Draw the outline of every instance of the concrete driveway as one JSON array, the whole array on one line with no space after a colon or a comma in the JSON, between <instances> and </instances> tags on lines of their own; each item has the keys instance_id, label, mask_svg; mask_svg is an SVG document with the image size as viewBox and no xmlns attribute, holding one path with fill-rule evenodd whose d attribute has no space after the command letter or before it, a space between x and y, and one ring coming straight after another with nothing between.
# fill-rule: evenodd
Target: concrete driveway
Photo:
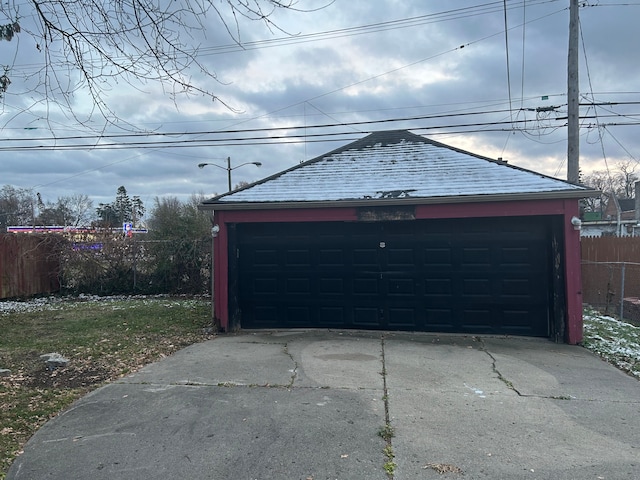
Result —
<instances>
[{"instance_id":1,"label":"concrete driveway","mask_svg":"<svg viewBox=\"0 0 640 480\"><path fill-rule=\"evenodd\" d=\"M554 344L542 339L344 331L263 331L219 337L187 348L128 377L105 386L83 398L36 433L10 470L7 479L218 479L222 480L435 479L640 479L640 383L580 347Z\"/></svg>"}]
</instances>

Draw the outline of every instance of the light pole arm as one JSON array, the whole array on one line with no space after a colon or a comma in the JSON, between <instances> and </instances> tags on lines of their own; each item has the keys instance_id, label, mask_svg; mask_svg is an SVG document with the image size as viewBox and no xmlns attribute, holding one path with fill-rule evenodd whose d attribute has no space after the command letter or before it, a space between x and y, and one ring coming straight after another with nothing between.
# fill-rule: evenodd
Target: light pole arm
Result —
<instances>
[{"instance_id":1,"label":"light pole arm","mask_svg":"<svg viewBox=\"0 0 640 480\"><path fill-rule=\"evenodd\" d=\"M245 165L254 165L258 167L262 166L262 162L246 162L238 165L234 167L231 167L231 162L230 157L227 157L227 165L226 167L213 163L201 163L197 165L201 169L209 165L222 169L227 171L228 191L231 192L232 190L232 185L231 172L236 169Z\"/></svg>"}]
</instances>

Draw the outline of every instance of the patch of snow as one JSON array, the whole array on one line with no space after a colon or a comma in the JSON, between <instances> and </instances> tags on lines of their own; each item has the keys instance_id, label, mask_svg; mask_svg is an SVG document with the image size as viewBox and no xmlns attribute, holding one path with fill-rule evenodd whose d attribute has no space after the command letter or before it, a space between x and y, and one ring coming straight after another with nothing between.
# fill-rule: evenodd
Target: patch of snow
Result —
<instances>
[{"instance_id":1,"label":"patch of snow","mask_svg":"<svg viewBox=\"0 0 640 480\"><path fill-rule=\"evenodd\" d=\"M54 296L34 298L26 300L0 300L0 315L13 313L43 311L57 311L66 308L71 308L80 303L91 302L102 303L121 302L129 300L141 300L143 304L148 305L157 302L162 301L164 306L168 308L187 305L193 308L203 301L208 300L208 297L204 296L191 299L184 299L178 300L168 295L156 295L152 296L138 295L127 295L103 296L84 294L80 294L77 296ZM112 305L113 309L123 309L128 307L121 305ZM139 304L133 303L127 308L136 308Z\"/></svg>"},{"instance_id":2,"label":"patch of snow","mask_svg":"<svg viewBox=\"0 0 640 480\"><path fill-rule=\"evenodd\" d=\"M600 315L590 311L584 315L584 346L619 368L640 379L640 328L606 315Z\"/></svg>"}]
</instances>

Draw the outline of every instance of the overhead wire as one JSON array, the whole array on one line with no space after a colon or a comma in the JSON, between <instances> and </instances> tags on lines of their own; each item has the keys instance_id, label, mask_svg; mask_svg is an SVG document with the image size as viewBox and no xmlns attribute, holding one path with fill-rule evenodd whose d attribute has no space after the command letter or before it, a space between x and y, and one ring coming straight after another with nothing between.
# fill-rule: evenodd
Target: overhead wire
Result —
<instances>
[{"instance_id":1,"label":"overhead wire","mask_svg":"<svg viewBox=\"0 0 640 480\"><path fill-rule=\"evenodd\" d=\"M613 192L613 179L609 167L603 139L599 116L598 117L597 107L594 106L593 109L597 127L598 137L605 166L610 185L610 188ZM593 93L593 88L587 52L586 49L586 44L584 40L583 29L579 20L579 30L586 70L589 87L589 91L591 92L591 100L595 101Z\"/></svg>"},{"instance_id":2,"label":"overhead wire","mask_svg":"<svg viewBox=\"0 0 640 480\"><path fill-rule=\"evenodd\" d=\"M503 0L504 20L505 49L506 61L507 90L509 103L509 107L511 118L513 118L513 108L512 103L511 82L510 69L509 46L509 34L507 8L507 0Z\"/></svg>"},{"instance_id":3,"label":"overhead wire","mask_svg":"<svg viewBox=\"0 0 640 480\"><path fill-rule=\"evenodd\" d=\"M287 143L289 139L312 137L335 136L336 132L309 134L305 131L311 127L296 126L256 129L247 129L243 130L207 132L214 135L221 135L221 138L200 138L171 140L116 142L111 143L61 144L59 138L56 145L13 145L0 147L0 151L43 151L56 150L60 151L79 150L95 151L108 149L112 150L128 148L173 148L210 146L229 141L249 143L254 140L268 140L272 143ZM512 121L507 119L503 121L495 121L433 125L429 126L416 125L405 128L409 130L426 130L435 131L445 129L458 129L474 127L480 132L482 127L493 127L527 122L527 120ZM316 126L320 128L339 127L350 125L369 125L387 123L389 120L373 120ZM606 125L638 125L640 122L612 123ZM361 131L339 132L340 135L365 133ZM301 134L293 134L286 131L303 129ZM565 126L567 122L562 122L557 128ZM558 117L558 121L566 120L566 117ZM286 132L277 136L272 132ZM580 118L595 118L594 115ZM548 127L540 126L535 128L542 129ZM255 136L246 136L252 132ZM616 117L618 115L606 115Z\"/></svg>"},{"instance_id":4,"label":"overhead wire","mask_svg":"<svg viewBox=\"0 0 640 480\"><path fill-rule=\"evenodd\" d=\"M506 68L507 83L507 87L509 106L509 117L513 122L513 112L511 92L510 66L509 55L508 29L507 0L503 0L504 31L505 39ZM507 134L504 145L503 144L502 155L507 147L511 134Z\"/></svg>"},{"instance_id":5,"label":"overhead wire","mask_svg":"<svg viewBox=\"0 0 640 480\"><path fill-rule=\"evenodd\" d=\"M502 125L509 122L486 122L484 123L469 124L451 125L447 125L431 127L419 127L411 128L411 130L431 130L439 128L474 128L480 126L494 127ZM400 69L412 66L427 60L429 59L424 59L419 61L391 71L381 74L345 87L320 95L309 100L304 100L307 102L325 116L329 115L323 112L314 105L310 103L311 100L315 100L330 94L365 82L366 81L377 78L384 75L400 70ZM506 18L506 14L507 2L505 0L502 2L493 2L483 5L493 5L493 8L501 8L505 9L505 30L507 30ZM336 121L336 124L332 125L327 125L327 127L332 126L332 127L341 126L349 126L362 124L357 122L340 122ZM510 80L509 82L509 111L512 124L513 122L513 111L512 104L511 93ZM523 96L524 86L524 30L523 33L523 63L522 86L521 97ZM193 135L199 133L203 134L206 133L214 133L212 132L196 132L194 133L175 133L175 135ZM413 119L410 117L408 118L399 119L393 120L382 120L377 122L394 121L405 121ZM243 139L236 139L232 138L231 139L219 140L221 141L236 142L243 142ZM344 133L330 134L333 135L341 135L353 134L353 132L342 132ZM505 41L507 44L507 56L508 54L508 35L505 31ZM504 131L504 129L490 129L488 130L481 130L484 131ZM98 144L92 146L91 149L97 149L103 146ZM289 127L275 127L271 130L281 130ZM552 1L558 1L556 0L552 0L550 1L540 2L536 2L537 4L548 3L552 3ZM305 128L322 128L322 126L305 126ZM143 146L146 148L153 148L153 144L148 144ZM459 47L442 53L442 54L457 50L462 47ZM100 139L110 138L110 135L100 136ZM276 112L279 112L291 107L291 105L282 109L277 110ZM510 71L508 58L507 60L507 71ZM523 22L523 30L526 23L526 16ZM462 46L470 45L479 41L478 39L476 42L472 42ZM525 1L517 4L523 4L526 8L526 0ZM439 21L446 21L452 18L446 18ZM466 113L470 115L480 114L478 113ZM228 133L224 130L216 133ZM297 137L293 135L292 139L296 141ZM263 139L256 138L255 141L262 141ZM510 2L509 8L513 8L512 3ZM531 131L539 129L537 128L530 128ZM312 141L323 141L316 138ZM116 146L113 148L122 148L122 146ZM255 120L257 118L263 118L261 117L252 118L251 120ZM489 38L498 34L496 34L484 38ZM464 9L457 9L450 12L452 12ZM596 123L600 124L599 123L599 119L596 119ZM158 148L166 148L163 146L159 146ZM127 147L130 148L141 148L139 147ZM252 129L249 131L256 131L256 129ZM160 134L163 135L173 135L171 134ZM381 22L385 24L391 22ZM518 125L523 122L518 121ZM404 27L397 27L400 28L407 28L406 26ZM637 92L627 92L630 93L639 93ZM375 122L365 122L368 123L377 123ZM334 139L330 141L339 141ZM499 4L503 4L499 7L498 6ZM95 139L95 136L90 138ZM612 123L611 126L616 125ZM368 32L358 33L361 34ZM463 16L458 18L464 18ZM311 39L306 41L312 41ZM617 94L620 92L614 92ZM467 131L473 131L472 129ZM60 138L56 139L60 141ZM120 163L119 161L114 163ZM266 46L262 48L267 48ZM633 123L629 123L628 125ZM237 143L242 144L244 143Z\"/></svg>"},{"instance_id":6,"label":"overhead wire","mask_svg":"<svg viewBox=\"0 0 640 480\"><path fill-rule=\"evenodd\" d=\"M239 52L319 41L336 39L386 31L408 28L430 24L461 19L499 12L503 9L503 1L496 1L485 3L401 19L379 22L357 26L296 35L289 35L282 37L244 42L236 42L223 45L206 47L200 46L197 50L198 56L205 56L225 54ZM532 1L534 6L539 6L559 2L560 0L529 0L531 6ZM28 69L39 70L43 64L32 64L14 65L24 70ZM520 8L527 0L508 2L508 10ZM187 53L196 54L196 48L183 50ZM116 62L123 59L117 56L111 57Z\"/></svg>"}]
</instances>

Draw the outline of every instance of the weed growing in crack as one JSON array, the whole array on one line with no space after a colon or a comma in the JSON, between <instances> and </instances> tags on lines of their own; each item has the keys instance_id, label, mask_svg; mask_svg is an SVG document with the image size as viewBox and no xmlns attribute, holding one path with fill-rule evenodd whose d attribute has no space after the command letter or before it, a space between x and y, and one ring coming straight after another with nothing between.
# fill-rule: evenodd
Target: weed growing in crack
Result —
<instances>
[{"instance_id":1,"label":"weed growing in crack","mask_svg":"<svg viewBox=\"0 0 640 480\"><path fill-rule=\"evenodd\" d=\"M393 460L395 457L395 455L393 451L393 447L391 445L387 445L383 450L383 451L385 455L389 460Z\"/></svg>"},{"instance_id":2,"label":"weed growing in crack","mask_svg":"<svg viewBox=\"0 0 640 480\"><path fill-rule=\"evenodd\" d=\"M397 465L396 463L392 461L387 461L383 466L383 468L389 477L393 477Z\"/></svg>"},{"instance_id":3,"label":"weed growing in crack","mask_svg":"<svg viewBox=\"0 0 640 480\"><path fill-rule=\"evenodd\" d=\"M393 427L389 424L385 424L385 425L381 427L378 431L378 435L386 441L389 442L395 435L395 433Z\"/></svg>"}]
</instances>

